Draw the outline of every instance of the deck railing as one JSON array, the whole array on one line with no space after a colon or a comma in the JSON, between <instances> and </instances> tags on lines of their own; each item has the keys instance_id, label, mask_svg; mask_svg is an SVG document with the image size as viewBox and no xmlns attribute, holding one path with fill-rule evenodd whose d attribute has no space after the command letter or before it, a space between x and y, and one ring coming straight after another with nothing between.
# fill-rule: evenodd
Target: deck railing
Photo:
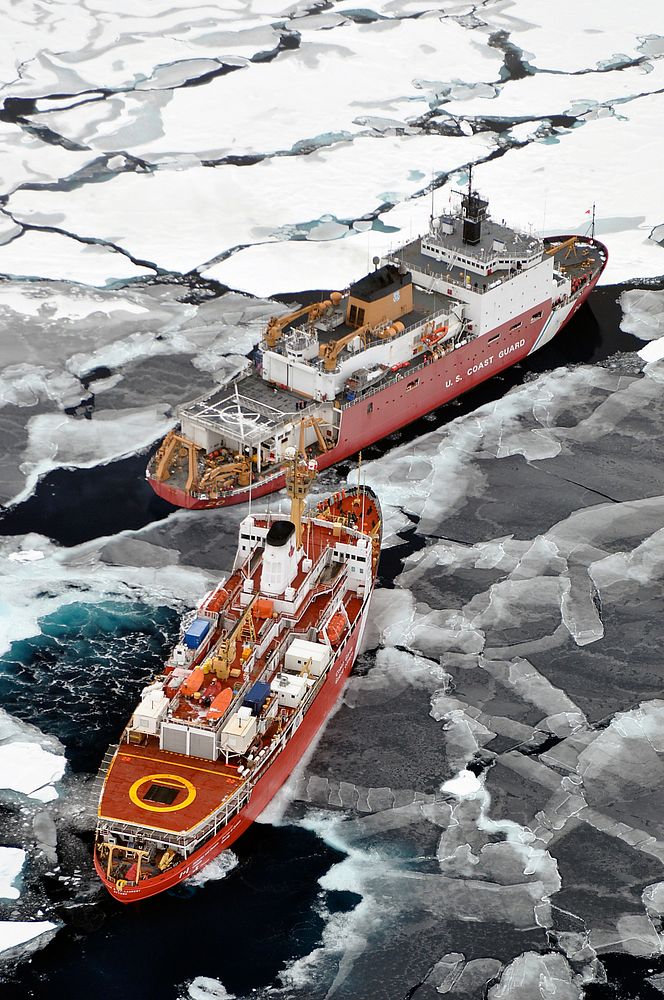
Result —
<instances>
[{"instance_id":1,"label":"deck railing","mask_svg":"<svg viewBox=\"0 0 664 1000\"><path fill-rule=\"evenodd\" d=\"M409 377L431 364L436 359L432 358L410 366L406 369L394 371L389 378L382 378L378 384L357 392L352 400L344 400L337 403L339 409L344 410L355 405L358 401L367 399L405 377ZM464 330L460 339L451 338L445 345L445 354L450 354L469 343L476 336Z\"/></svg>"}]
</instances>

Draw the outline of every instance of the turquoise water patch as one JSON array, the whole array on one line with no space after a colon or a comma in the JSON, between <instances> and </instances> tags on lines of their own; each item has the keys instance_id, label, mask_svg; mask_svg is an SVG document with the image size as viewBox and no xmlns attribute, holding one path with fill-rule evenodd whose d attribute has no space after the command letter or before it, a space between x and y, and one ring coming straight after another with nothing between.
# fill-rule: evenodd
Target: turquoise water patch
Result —
<instances>
[{"instance_id":1,"label":"turquoise water patch","mask_svg":"<svg viewBox=\"0 0 664 1000\"><path fill-rule=\"evenodd\" d=\"M38 727L45 733L54 735L64 744L70 766L76 771L95 771L108 744L116 741L138 698L141 689L160 668L167 653L177 637L180 615L169 607L108 601L97 604L71 603L40 620L41 634L14 643L0 659L0 702L11 715Z\"/></svg>"}]
</instances>

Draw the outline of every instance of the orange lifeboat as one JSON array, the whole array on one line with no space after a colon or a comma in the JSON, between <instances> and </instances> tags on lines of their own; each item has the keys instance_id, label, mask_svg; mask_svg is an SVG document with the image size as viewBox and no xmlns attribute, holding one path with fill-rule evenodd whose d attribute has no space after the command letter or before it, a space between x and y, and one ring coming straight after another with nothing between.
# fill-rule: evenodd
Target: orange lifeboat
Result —
<instances>
[{"instance_id":1,"label":"orange lifeboat","mask_svg":"<svg viewBox=\"0 0 664 1000\"><path fill-rule=\"evenodd\" d=\"M199 691L203 683L205 675L203 669L198 666L184 681L180 689L182 694L186 696L192 696Z\"/></svg>"},{"instance_id":2,"label":"orange lifeboat","mask_svg":"<svg viewBox=\"0 0 664 1000\"><path fill-rule=\"evenodd\" d=\"M255 603L253 608L253 612L256 619L266 619L272 617L274 609L274 603L272 600L265 598L258 598Z\"/></svg>"},{"instance_id":3,"label":"orange lifeboat","mask_svg":"<svg viewBox=\"0 0 664 1000\"><path fill-rule=\"evenodd\" d=\"M232 689L228 687L222 690L213 700L206 716L211 719L218 719L223 715L230 705L233 697Z\"/></svg>"},{"instance_id":4,"label":"orange lifeboat","mask_svg":"<svg viewBox=\"0 0 664 1000\"><path fill-rule=\"evenodd\" d=\"M218 613L226 602L228 597L228 593L224 588L220 588L214 592L209 599L206 606L206 611L209 613Z\"/></svg>"},{"instance_id":5,"label":"orange lifeboat","mask_svg":"<svg viewBox=\"0 0 664 1000\"><path fill-rule=\"evenodd\" d=\"M342 612L337 612L332 617L327 627L327 632L329 639L333 646L337 646L347 628L347 623L345 617Z\"/></svg>"}]
</instances>

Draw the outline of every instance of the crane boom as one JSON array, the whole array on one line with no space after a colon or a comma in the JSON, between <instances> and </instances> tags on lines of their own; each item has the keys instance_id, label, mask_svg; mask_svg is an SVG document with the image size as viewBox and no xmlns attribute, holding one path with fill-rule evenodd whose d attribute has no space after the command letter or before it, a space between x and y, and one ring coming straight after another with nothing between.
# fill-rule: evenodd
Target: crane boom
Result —
<instances>
[{"instance_id":1,"label":"crane boom","mask_svg":"<svg viewBox=\"0 0 664 1000\"><path fill-rule=\"evenodd\" d=\"M362 341L363 345L366 345L366 337L367 333L371 328L369 324L365 324L364 326L354 329L344 336L336 340L321 344L319 348L319 355L324 361L324 366L326 371L331 371L335 370L337 358L340 352L358 336Z\"/></svg>"},{"instance_id":2,"label":"crane boom","mask_svg":"<svg viewBox=\"0 0 664 1000\"><path fill-rule=\"evenodd\" d=\"M580 237L575 235L564 241L548 248L545 252L545 257L556 253L563 249L572 247Z\"/></svg>"},{"instance_id":3,"label":"crane boom","mask_svg":"<svg viewBox=\"0 0 664 1000\"><path fill-rule=\"evenodd\" d=\"M342 294L338 292L332 292L329 299L312 303L281 317L271 317L266 328L265 341L268 348L274 348L281 338L286 327L303 316L308 316L311 323L319 318L332 308L338 305L342 298Z\"/></svg>"}]
</instances>

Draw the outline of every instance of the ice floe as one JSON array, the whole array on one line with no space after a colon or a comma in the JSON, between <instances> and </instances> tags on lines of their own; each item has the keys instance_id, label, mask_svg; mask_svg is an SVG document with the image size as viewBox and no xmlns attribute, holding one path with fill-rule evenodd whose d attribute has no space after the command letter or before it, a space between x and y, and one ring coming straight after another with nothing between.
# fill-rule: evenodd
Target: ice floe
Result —
<instances>
[{"instance_id":1,"label":"ice floe","mask_svg":"<svg viewBox=\"0 0 664 1000\"><path fill-rule=\"evenodd\" d=\"M4 275L80 282L94 286L105 286L124 279L153 274L153 270L132 262L128 256L93 242L82 242L61 233L26 231L20 236L0 246L0 272Z\"/></svg>"},{"instance_id":2,"label":"ice floe","mask_svg":"<svg viewBox=\"0 0 664 1000\"><path fill-rule=\"evenodd\" d=\"M229 993L220 981L204 976L198 976L188 984L186 996L190 1000L234 1000L235 994Z\"/></svg>"},{"instance_id":3,"label":"ice floe","mask_svg":"<svg viewBox=\"0 0 664 1000\"><path fill-rule=\"evenodd\" d=\"M0 190L5 195L20 185L29 182L34 183L55 182L77 172L93 160L96 154L91 150L78 149L74 150L59 145L47 144L35 134L28 133L15 124L0 120L0 142L2 146L3 154L0 158Z\"/></svg>"},{"instance_id":4,"label":"ice floe","mask_svg":"<svg viewBox=\"0 0 664 1000\"><path fill-rule=\"evenodd\" d=\"M548 1000L579 1000L583 995L582 982L563 955L553 953L542 955L532 952L526 952L515 959L503 970L499 982L490 988L487 995L490 1000Z\"/></svg>"},{"instance_id":5,"label":"ice floe","mask_svg":"<svg viewBox=\"0 0 664 1000\"><path fill-rule=\"evenodd\" d=\"M64 757L51 753L35 742L27 742L18 740L0 745L0 789L12 790L42 801L49 801L58 795L52 784L61 779L65 770L66 762Z\"/></svg>"},{"instance_id":6,"label":"ice floe","mask_svg":"<svg viewBox=\"0 0 664 1000\"><path fill-rule=\"evenodd\" d=\"M22 848L0 847L0 899L19 899L20 891L15 884L19 877L25 863L26 853Z\"/></svg>"},{"instance_id":7,"label":"ice floe","mask_svg":"<svg viewBox=\"0 0 664 1000\"><path fill-rule=\"evenodd\" d=\"M518 120L523 118L538 119L547 116L569 115L575 117L589 116L602 109L612 109L619 115L623 114L623 102L635 97L660 90L664 81L664 60L656 60L651 64L634 66L611 73L596 72L572 75L540 73L517 80L509 80L492 88L488 93L473 92L466 98L455 98L453 105L444 105L442 115L448 112L470 118ZM533 132L540 123L531 120L529 127ZM548 128L542 130L541 138L552 134ZM519 133L512 133L516 139Z\"/></svg>"},{"instance_id":8,"label":"ice floe","mask_svg":"<svg viewBox=\"0 0 664 1000\"><path fill-rule=\"evenodd\" d=\"M30 419L28 426L29 441L21 465L27 480L23 493L16 498L16 503L31 493L39 477L54 468L62 467L90 468L146 448L163 435L173 426L174 420L168 413L168 406L128 409L118 413L100 412L93 421L77 421L63 414L41 414Z\"/></svg>"},{"instance_id":9,"label":"ice floe","mask_svg":"<svg viewBox=\"0 0 664 1000\"><path fill-rule=\"evenodd\" d=\"M433 163L436 171L455 168L493 148L492 137L483 135L454 139L444 136L417 135L404 137L362 138L303 156L268 159L251 166L224 165L215 170L195 165L186 170L165 169L152 173L121 173L104 183L105 197L100 199L98 185L87 185L72 191L17 191L8 205L15 219L35 225L51 225L56 217L59 227L88 238L101 238L121 247L135 258L183 273L206 264L233 247L289 237L300 227L301 236L324 216L351 221L374 212L386 203L402 200L427 187L428 179L413 175L413 162ZM379 174L366 170L366 163L380 158L382 168ZM164 204L169 205L168 226L164 226ZM353 185L346 182L353 175Z\"/></svg>"},{"instance_id":10,"label":"ice floe","mask_svg":"<svg viewBox=\"0 0 664 1000\"><path fill-rule=\"evenodd\" d=\"M478 777L472 772L466 769L462 769L456 777L445 782L441 786L441 791L454 795L458 797L473 796L481 789L482 785Z\"/></svg>"},{"instance_id":11,"label":"ice floe","mask_svg":"<svg viewBox=\"0 0 664 1000\"><path fill-rule=\"evenodd\" d=\"M372 24L358 24L336 17L331 25L301 17L291 23L302 39L298 48L283 52L275 62L258 62L211 81L204 88L179 88L155 103L153 90L114 96L114 109L98 104L79 104L76 108L35 117L69 139L102 150L129 150L147 161L190 154L205 160L323 144L326 135L350 138L361 130L366 116L396 116L403 128L407 119L427 112L429 98L455 79L472 82L498 78L502 58L499 52L479 43L474 34L432 10L415 19L384 19ZM228 34L220 24L214 52L223 63L225 42L227 56L242 57L276 47L280 35L269 25ZM385 52L395 48L411 57L390 59ZM356 75L349 67L362 65L362 86L358 88ZM443 48L446 55L442 80L439 53Z\"/></svg>"},{"instance_id":12,"label":"ice floe","mask_svg":"<svg viewBox=\"0 0 664 1000\"><path fill-rule=\"evenodd\" d=\"M54 785L64 776L66 762L61 744L54 737L46 736L35 727L19 721L0 708L0 793L19 793L37 801L48 802L59 797Z\"/></svg>"},{"instance_id":13,"label":"ice floe","mask_svg":"<svg viewBox=\"0 0 664 1000\"><path fill-rule=\"evenodd\" d=\"M58 928L59 924L49 921L0 921L0 953L7 953L3 957L19 957L30 953L36 946L40 947L47 943Z\"/></svg>"},{"instance_id":14,"label":"ice floe","mask_svg":"<svg viewBox=\"0 0 664 1000\"><path fill-rule=\"evenodd\" d=\"M481 14L493 27L508 31L511 42L523 50L529 64L539 69L547 69L562 73L573 73L586 69L627 62L641 57L644 35L651 33L664 33L664 20L661 8L654 8L649 0L636 0L630 8L630 17L626 21L623 7L617 6L607 10L599 23L591 7L580 6L573 0L563 0L554 6L543 0L516 0L511 4L491 3L482 8Z\"/></svg>"},{"instance_id":15,"label":"ice floe","mask_svg":"<svg viewBox=\"0 0 664 1000\"><path fill-rule=\"evenodd\" d=\"M619 301L622 309L621 329L649 343L637 353L648 363L656 362L664 356L664 292L652 289L636 289L623 292Z\"/></svg>"}]
</instances>

